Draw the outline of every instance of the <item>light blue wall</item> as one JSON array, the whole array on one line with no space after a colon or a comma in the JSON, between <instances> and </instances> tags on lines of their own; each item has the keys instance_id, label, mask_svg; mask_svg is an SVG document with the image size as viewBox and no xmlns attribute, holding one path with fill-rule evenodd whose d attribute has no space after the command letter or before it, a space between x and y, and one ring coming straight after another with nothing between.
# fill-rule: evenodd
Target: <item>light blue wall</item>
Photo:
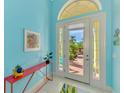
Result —
<instances>
[{"instance_id":1,"label":"light blue wall","mask_svg":"<svg viewBox=\"0 0 124 93\"><path fill-rule=\"evenodd\" d=\"M107 17L106 22L107 20L106 25L107 26L106 33L107 33L106 36L106 58L107 56L106 60L107 64L106 63L107 69L106 74L107 72L107 78L106 83L110 86L112 86L112 71L111 73L112 69L112 63L111 65L112 59L112 55L111 57L112 53L112 39L111 34L112 36L112 32L111 25L112 27L111 22L111 2L113 1L109 0L100 0L100 1L102 5L102 11L106 13ZM56 26L58 14L60 10L66 2L67 1L69 0L54 0L52 3L52 22L51 26L52 24L51 39L51 49L52 51L56 51ZM56 58L54 58L54 61L56 61ZM55 57L55 54L54 55Z\"/></svg>"},{"instance_id":2,"label":"light blue wall","mask_svg":"<svg viewBox=\"0 0 124 93\"><path fill-rule=\"evenodd\" d=\"M113 87L112 85L114 92L115 93L120 93L120 46L112 46L113 50L112 56L113 54L112 63L112 75L113 79L112 77L113 81L113 85L112 83ZM112 23L113 23L112 26L113 35L115 31L117 28L120 28L120 1L118 0L113 0L112 5L113 3L112 8L113 6L112 13L112 20L113 18Z\"/></svg>"},{"instance_id":3,"label":"light blue wall","mask_svg":"<svg viewBox=\"0 0 124 93\"><path fill-rule=\"evenodd\" d=\"M22 67L27 68L36 64L40 63L40 59L49 51L49 44L50 20L50 10L51 8L50 1L46 0L5 0L5 24L4 41L5 39L4 47L5 45L4 51L5 55L4 53L5 59L4 57L5 63L4 68L5 74L4 72L5 77L11 74L12 74L12 69L18 64L22 65ZM32 29L32 31L39 32L41 35L41 50L37 52L24 52L24 33L23 28L30 29ZM14 85L14 93L21 93L22 89L26 83L29 77L26 78L20 81ZM37 83L37 81L41 79L42 75L38 73L34 75L34 77L32 82L30 83L29 88L30 88ZM10 93L10 88L8 83L7 86L7 93Z\"/></svg>"}]
</instances>

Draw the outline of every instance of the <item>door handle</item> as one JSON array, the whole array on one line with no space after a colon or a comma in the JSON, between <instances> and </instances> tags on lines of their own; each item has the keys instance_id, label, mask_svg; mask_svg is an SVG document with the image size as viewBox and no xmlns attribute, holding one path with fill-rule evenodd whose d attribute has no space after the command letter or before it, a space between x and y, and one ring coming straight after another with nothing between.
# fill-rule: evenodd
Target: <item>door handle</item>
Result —
<instances>
[{"instance_id":1,"label":"door handle","mask_svg":"<svg viewBox=\"0 0 124 93\"><path fill-rule=\"evenodd\" d=\"M89 61L89 55L86 55L86 61Z\"/></svg>"}]
</instances>

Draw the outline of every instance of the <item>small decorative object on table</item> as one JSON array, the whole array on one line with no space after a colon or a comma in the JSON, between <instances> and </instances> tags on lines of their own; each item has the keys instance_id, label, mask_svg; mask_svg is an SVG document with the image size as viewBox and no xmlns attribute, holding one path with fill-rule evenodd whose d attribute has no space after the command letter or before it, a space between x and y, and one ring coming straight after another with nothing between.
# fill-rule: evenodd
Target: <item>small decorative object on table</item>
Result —
<instances>
[{"instance_id":1,"label":"small decorative object on table","mask_svg":"<svg viewBox=\"0 0 124 93\"><path fill-rule=\"evenodd\" d=\"M13 74L14 78L22 77L24 72L24 69L19 65L17 65L13 70Z\"/></svg>"},{"instance_id":2,"label":"small decorative object on table","mask_svg":"<svg viewBox=\"0 0 124 93\"><path fill-rule=\"evenodd\" d=\"M45 59L47 65L48 64L50 63L50 59L52 59L52 54L54 53L51 52L47 54L45 58L44 56L44 61Z\"/></svg>"}]
</instances>

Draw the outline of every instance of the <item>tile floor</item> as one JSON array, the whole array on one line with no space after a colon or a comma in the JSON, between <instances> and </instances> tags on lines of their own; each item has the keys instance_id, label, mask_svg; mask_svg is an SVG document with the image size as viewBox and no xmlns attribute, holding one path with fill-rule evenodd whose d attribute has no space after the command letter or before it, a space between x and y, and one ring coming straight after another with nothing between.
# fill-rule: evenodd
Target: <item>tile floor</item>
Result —
<instances>
[{"instance_id":1,"label":"tile floor","mask_svg":"<svg viewBox=\"0 0 124 93\"><path fill-rule=\"evenodd\" d=\"M52 81L48 81L48 83L37 93L60 93L60 91L65 83L66 83L79 88L81 90L83 91L80 93L110 93L110 92L99 90L101 89L97 89L89 86L90 85L85 84L72 80L66 78L62 78L57 76L53 78L55 79Z\"/></svg>"}]
</instances>

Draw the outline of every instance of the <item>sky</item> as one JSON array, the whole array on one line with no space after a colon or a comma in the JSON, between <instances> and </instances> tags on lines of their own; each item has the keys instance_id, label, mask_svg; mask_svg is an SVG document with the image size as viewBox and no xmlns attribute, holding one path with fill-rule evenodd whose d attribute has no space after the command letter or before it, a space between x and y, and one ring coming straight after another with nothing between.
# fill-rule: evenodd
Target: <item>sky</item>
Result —
<instances>
[{"instance_id":1,"label":"sky","mask_svg":"<svg viewBox=\"0 0 124 93\"><path fill-rule=\"evenodd\" d=\"M69 33L70 36L75 36L75 38L77 42L81 42L84 36L82 35L84 35L83 31L84 33L83 29L79 30L71 30Z\"/></svg>"}]
</instances>

